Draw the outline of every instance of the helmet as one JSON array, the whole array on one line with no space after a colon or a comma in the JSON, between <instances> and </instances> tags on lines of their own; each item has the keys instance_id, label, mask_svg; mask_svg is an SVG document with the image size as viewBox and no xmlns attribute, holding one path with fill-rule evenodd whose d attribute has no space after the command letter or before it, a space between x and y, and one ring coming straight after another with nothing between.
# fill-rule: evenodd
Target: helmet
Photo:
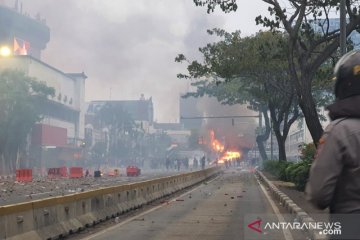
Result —
<instances>
[{"instance_id":1,"label":"helmet","mask_svg":"<svg viewBox=\"0 0 360 240\"><path fill-rule=\"evenodd\" d=\"M349 52L342 56L336 64L334 70L335 80L336 78L335 87L335 93L336 99L343 99L355 95L360 95L360 50L354 50Z\"/></svg>"}]
</instances>

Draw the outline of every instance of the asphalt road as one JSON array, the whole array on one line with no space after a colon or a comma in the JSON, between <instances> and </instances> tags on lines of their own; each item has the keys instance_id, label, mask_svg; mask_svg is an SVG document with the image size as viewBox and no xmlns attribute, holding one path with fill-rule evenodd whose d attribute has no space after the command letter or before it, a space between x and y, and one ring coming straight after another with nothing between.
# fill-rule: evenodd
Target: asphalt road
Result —
<instances>
[{"instance_id":1,"label":"asphalt road","mask_svg":"<svg viewBox=\"0 0 360 240\"><path fill-rule=\"evenodd\" d=\"M305 239L307 238L297 231L296 237L286 230L269 231L261 230L261 232L255 231L247 226L262 216L266 215L267 221L290 221L293 219L287 219L286 215L283 216L277 206L270 198L266 190L258 182L254 175L251 173L238 170L227 170L224 174L189 191L175 198L168 202L150 209L85 238L89 240L112 239L141 240L139 239L168 240L175 240L179 239L194 240L261 239L291 240L296 239ZM258 228L256 224L253 228Z\"/></svg>"}]
</instances>

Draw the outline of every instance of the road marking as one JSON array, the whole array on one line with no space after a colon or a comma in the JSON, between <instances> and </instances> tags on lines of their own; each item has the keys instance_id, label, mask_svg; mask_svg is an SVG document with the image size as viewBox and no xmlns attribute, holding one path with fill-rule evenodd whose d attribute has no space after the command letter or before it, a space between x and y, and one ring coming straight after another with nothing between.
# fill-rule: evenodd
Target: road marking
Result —
<instances>
[{"instance_id":1,"label":"road marking","mask_svg":"<svg viewBox=\"0 0 360 240\"><path fill-rule=\"evenodd\" d=\"M191 190L186 192L179 196L173 198L169 201L158 206L150 209L144 212L134 216L111 227L105 229L88 237L81 239L84 240L89 240L99 236L107 232L122 226L132 221L148 214L154 211L167 205L172 202L175 202L176 200L177 199L183 197L192 192L200 188L201 187L203 187L202 183L201 185ZM217 179L220 175L209 181L206 182L209 183L210 183Z\"/></svg>"},{"instance_id":2,"label":"road marking","mask_svg":"<svg viewBox=\"0 0 360 240\"><path fill-rule=\"evenodd\" d=\"M257 178L257 182L258 182L260 187L270 204L277 217L279 222L285 222L285 220L281 213L280 212L278 208L265 189L258 179ZM283 229L282 231L286 240L294 240L294 239L291 233L288 229Z\"/></svg>"}]
</instances>

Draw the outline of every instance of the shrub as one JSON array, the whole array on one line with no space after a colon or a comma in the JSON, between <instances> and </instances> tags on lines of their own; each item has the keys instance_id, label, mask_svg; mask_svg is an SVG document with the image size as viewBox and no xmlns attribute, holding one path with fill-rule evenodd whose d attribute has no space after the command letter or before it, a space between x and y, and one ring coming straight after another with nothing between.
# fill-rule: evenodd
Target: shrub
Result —
<instances>
[{"instance_id":1,"label":"shrub","mask_svg":"<svg viewBox=\"0 0 360 240\"><path fill-rule=\"evenodd\" d=\"M294 181L296 188L301 191L304 191L306 184L307 181L309 176L309 171L310 167L308 163L308 165L303 165L305 164L298 166L296 173L295 171Z\"/></svg>"},{"instance_id":2,"label":"shrub","mask_svg":"<svg viewBox=\"0 0 360 240\"><path fill-rule=\"evenodd\" d=\"M292 163L282 161L274 160L268 160L264 162L264 170L268 172L279 179L283 181L286 181L286 176L285 172L286 168Z\"/></svg>"},{"instance_id":3,"label":"shrub","mask_svg":"<svg viewBox=\"0 0 360 240\"><path fill-rule=\"evenodd\" d=\"M264 162L264 170L268 172L280 180L293 182L298 190L303 191L305 188L306 183L309 176L309 173L311 161L310 155L307 155L308 157L298 163L286 162L275 160L269 160Z\"/></svg>"},{"instance_id":4,"label":"shrub","mask_svg":"<svg viewBox=\"0 0 360 240\"><path fill-rule=\"evenodd\" d=\"M309 143L302 146L300 150L301 153L300 158L303 160L311 160L311 162L314 158L316 153L316 147L313 143Z\"/></svg>"},{"instance_id":5,"label":"shrub","mask_svg":"<svg viewBox=\"0 0 360 240\"><path fill-rule=\"evenodd\" d=\"M290 162L286 162L282 161L280 163L279 161L278 168L278 173L277 177L281 180L284 181L288 181L287 177L286 176L286 170L289 166L294 165Z\"/></svg>"},{"instance_id":6,"label":"shrub","mask_svg":"<svg viewBox=\"0 0 360 240\"><path fill-rule=\"evenodd\" d=\"M297 167L297 165L292 163L292 164L289 165L285 170L286 181L292 181L292 177L293 173L292 175L293 170Z\"/></svg>"}]
</instances>

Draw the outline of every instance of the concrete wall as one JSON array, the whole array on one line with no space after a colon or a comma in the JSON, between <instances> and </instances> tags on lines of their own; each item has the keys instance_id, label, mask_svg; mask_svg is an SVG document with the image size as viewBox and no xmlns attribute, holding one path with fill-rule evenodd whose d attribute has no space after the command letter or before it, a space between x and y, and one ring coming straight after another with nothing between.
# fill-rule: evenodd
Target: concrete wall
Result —
<instances>
[{"instance_id":1,"label":"concrete wall","mask_svg":"<svg viewBox=\"0 0 360 240\"><path fill-rule=\"evenodd\" d=\"M0 207L0 239L25 239L29 240L42 239L55 239L80 230L84 228L134 209L185 188L200 182L218 173L220 168L211 168L209 169L183 174L135 183L111 187L75 194L45 199L24 203L4 206Z\"/></svg>"}]
</instances>

